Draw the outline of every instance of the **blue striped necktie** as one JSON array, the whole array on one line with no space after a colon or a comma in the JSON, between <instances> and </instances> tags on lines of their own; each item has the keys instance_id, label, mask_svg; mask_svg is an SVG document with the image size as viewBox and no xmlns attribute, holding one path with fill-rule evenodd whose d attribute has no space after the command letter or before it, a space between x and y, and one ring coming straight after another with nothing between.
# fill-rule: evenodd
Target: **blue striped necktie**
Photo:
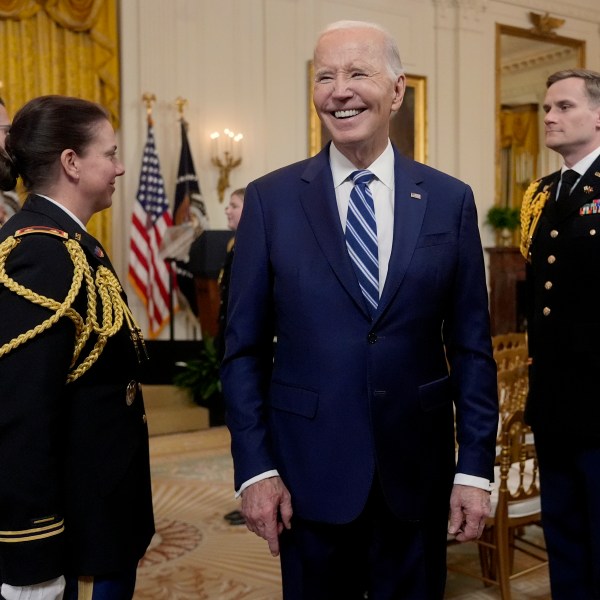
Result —
<instances>
[{"instance_id":1,"label":"blue striped necktie","mask_svg":"<svg viewBox=\"0 0 600 600\"><path fill-rule=\"evenodd\" d=\"M351 174L354 186L350 194L350 199L348 207L345 238L348 250L354 266L362 292L367 302L371 317L377 309L379 297L379 268L377 234L373 196L368 184L375 176L369 170L358 170Z\"/></svg>"}]
</instances>

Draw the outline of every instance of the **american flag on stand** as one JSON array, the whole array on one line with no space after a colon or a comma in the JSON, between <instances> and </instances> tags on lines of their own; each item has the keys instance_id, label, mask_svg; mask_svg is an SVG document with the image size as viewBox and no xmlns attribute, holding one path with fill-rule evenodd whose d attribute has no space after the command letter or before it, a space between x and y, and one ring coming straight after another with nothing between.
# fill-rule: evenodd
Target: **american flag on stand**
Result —
<instances>
[{"instance_id":1,"label":"american flag on stand","mask_svg":"<svg viewBox=\"0 0 600 600\"><path fill-rule=\"evenodd\" d=\"M129 269L129 280L146 307L149 324L149 338L156 337L169 320L178 306L171 306L170 282L172 278L171 266L159 256L159 251L165 231L172 222L155 144L152 120L148 118L147 140L144 148L139 185L132 217Z\"/></svg>"}]
</instances>

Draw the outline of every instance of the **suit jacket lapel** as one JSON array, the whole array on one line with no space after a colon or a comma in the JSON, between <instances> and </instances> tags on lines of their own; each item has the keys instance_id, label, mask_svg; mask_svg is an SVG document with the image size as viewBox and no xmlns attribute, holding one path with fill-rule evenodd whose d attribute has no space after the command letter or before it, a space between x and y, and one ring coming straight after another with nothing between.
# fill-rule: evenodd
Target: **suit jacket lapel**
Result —
<instances>
[{"instance_id":1,"label":"suit jacket lapel","mask_svg":"<svg viewBox=\"0 0 600 600\"><path fill-rule=\"evenodd\" d=\"M347 251L344 234L339 217L331 172L329 165L329 144L309 162L302 176L302 180L307 184L301 194L300 199L303 209L310 224L318 244L341 284L360 309L369 317L369 314L364 297L360 289L353 265Z\"/></svg>"},{"instance_id":2,"label":"suit jacket lapel","mask_svg":"<svg viewBox=\"0 0 600 600\"><path fill-rule=\"evenodd\" d=\"M382 292L375 319L382 315L396 294L403 280L415 249L420 233L428 201L427 193L418 184L422 181L422 177L417 174L414 168L414 163L399 154L394 147L395 159L394 227L392 250L385 284Z\"/></svg>"}]
</instances>

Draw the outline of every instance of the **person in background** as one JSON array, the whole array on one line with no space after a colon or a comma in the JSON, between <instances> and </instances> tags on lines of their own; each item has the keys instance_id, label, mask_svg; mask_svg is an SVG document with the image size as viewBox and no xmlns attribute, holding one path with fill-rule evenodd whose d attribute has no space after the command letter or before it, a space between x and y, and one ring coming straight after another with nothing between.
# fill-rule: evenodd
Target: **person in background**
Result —
<instances>
[{"instance_id":1,"label":"person in background","mask_svg":"<svg viewBox=\"0 0 600 600\"><path fill-rule=\"evenodd\" d=\"M228 244L226 259L219 275L220 303L218 322L218 331L215 346L219 360L222 361L225 350L225 343L224 334L226 326L228 297L232 262L233 262L235 243L235 238L232 238ZM231 194L229 204L225 207L225 212L227 219L228 228L234 232L236 231L239 223L243 208L245 188L238 188ZM224 518L232 525L243 525L245 520L240 510L236 509L225 514ZM224 405L223 408L223 423L225 422L224 417Z\"/></svg>"},{"instance_id":2,"label":"person in background","mask_svg":"<svg viewBox=\"0 0 600 600\"><path fill-rule=\"evenodd\" d=\"M522 252L527 260L527 288L529 293L528 340L531 360L529 392L525 416L533 431L539 461L543 528L548 551L552 599L598 600L600 595L600 385L596 365L600 352L600 280L595 260L600 258L600 72L576 69L559 71L549 76L543 105L546 146L560 154L565 162L561 169L531 184L522 203Z\"/></svg>"},{"instance_id":3,"label":"person in background","mask_svg":"<svg viewBox=\"0 0 600 600\"><path fill-rule=\"evenodd\" d=\"M102 245L85 230L92 215L111 206L117 178L125 172L117 153L116 137L105 110L93 102L64 96L45 96L33 99L17 112L6 140L6 152L0 156L0 188L12 190L19 175L29 194L21 210L0 229L0 312L3 326L0 330L0 465L0 570L1 596L6 600L33 598L40 600L130 600L133 595L137 566L154 533L150 478L147 424L138 372L145 359L143 340L134 322L116 274Z\"/></svg>"},{"instance_id":4,"label":"person in background","mask_svg":"<svg viewBox=\"0 0 600 600\"><path fill-rule=\"evenodd\" d=\"M227 310L231 268L233 262L234 252L235 237L228 243L226 259L219 275L220 305L218 319L218 331L215 345L219 360L222 360L225 350L225 328L227 320ZM231 193L229 204L225 208L228 228L235 233L238 227L242 212L244 203L244 197L246 188L240 188Z\"/></svg>"},{"instance_id":5,"label":"person in background","mask_svg":"<svg viewBox=\"0 0 600 600\"><path fill-rule=\"evenodd\" d=\"M248 186L238 232L231 279L222 380L232 441L236 488L248 528L267 541L271 554L281 556L283 595L286 600L357 599L442 599L445 587L447 532L461 542L479 537L489 513L498 417L495 364L492 354L484 263L472 190L465 183L400 155L389 139L389 120L402 104L406 83L396 43L389 33L376 24L343 21L331 25L319 36L314 54L313 104L333 140L318 155L261 177ZM455 466L454 407L458 452Z\"/></svg>"},{"instance_id":6,"label":"person in background","mask_svg":"<svg viewBox=\"0 0 600 600\"><path fill-rule=\"evenodd\" d=\"M19 210L19 204L17 194L13 191L0 191L0 227L14 214ZM4 149L4 144L6 136L11 126L9 117L3 99L0 97L0 149Z\"/></svg>"}]
</instances>

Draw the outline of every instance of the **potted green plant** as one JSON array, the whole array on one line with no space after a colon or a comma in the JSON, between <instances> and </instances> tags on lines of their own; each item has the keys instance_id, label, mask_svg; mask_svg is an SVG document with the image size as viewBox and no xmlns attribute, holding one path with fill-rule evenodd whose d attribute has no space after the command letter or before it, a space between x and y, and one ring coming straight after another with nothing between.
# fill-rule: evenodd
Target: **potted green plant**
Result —
<instances>
[{"instance_id":1,"label":"potted green plant","mask_svg":"<svg viewBox=\"0 0 600 600\"><path fill-rule=\"evenodd\" d=\"M219 369L220 363L216 351L213 338L208 336L203 338L198 356L189 360L175 363L182 370L173 377L173 385L188 390L197 404L209 409L209 422L211 426L224 424L224 403L221 382L219 376Z\"/></svg>"},{"instance_id":2,"label":"potted green plant","mask_svg":"<svg viewBox=\"0 0 600 600\"><path fill-rule=\"evenodd\" d=\"M518 229L520 225L520 207L512 207L495 205L489 209L486 220L486 224L490 225L496 232L497 236L497 244L501 246L508 246L512 244L514 231Z\"/></svg>"}]
</instances>

